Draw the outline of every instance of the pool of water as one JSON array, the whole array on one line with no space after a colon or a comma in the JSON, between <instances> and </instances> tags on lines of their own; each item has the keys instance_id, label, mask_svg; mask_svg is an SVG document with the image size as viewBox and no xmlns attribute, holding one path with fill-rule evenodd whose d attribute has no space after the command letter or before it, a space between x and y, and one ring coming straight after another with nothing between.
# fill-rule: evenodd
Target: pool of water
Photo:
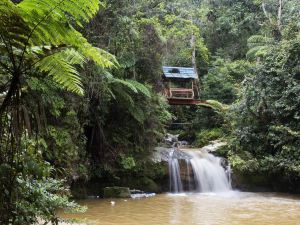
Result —
<instances>
[{"instance_id":1,"label":"pool of water","mask_svg":"<svg viewBox=\"0 0 300 225\"><path fill-rule=\"evenodd\" d=\"M138 199L98 199L79 201L80 204L88 206L87 212L82 214L62 214L62 218L75 218L92 225L165 225L169 224L188 225L196 224L203 225L285 225L300 225L300 200L299 196L284 195L273 193L255 193L237 192L233 191L222 194L205 193L191 194L163 194L148 198ZM112 200L116 204L111 204Z\"/></svg>"}]
</instances>

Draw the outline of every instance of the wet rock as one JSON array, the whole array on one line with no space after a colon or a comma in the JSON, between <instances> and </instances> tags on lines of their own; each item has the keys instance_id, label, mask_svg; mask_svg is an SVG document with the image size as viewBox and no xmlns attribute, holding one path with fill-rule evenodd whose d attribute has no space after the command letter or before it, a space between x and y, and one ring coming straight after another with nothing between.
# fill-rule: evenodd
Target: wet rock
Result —
<instances>
[{"instance_id":1,"label":"wet rock","mask_svg":"<svg viewBox=\"0 0 300 225\"><path fill-rule=\"evenodd\" d=\"M178 136L180 135L173 135L168 133L165 138L164 141L165 139L165 143L172 146L174 143L178 142Z\"/></svg>"},{"instance_id":2,"label":"wet rock","mask_svg":"<svg viewBox=\"0 0 300 225\"><path fill-rule=\"evenodd\" d=\"M103 190L103 194L104 198L130 198L131 196L130 189L127 187L119 187L113 186L115 187L105 187Z\"/></svg>"},{"instance_id":3,"label":"wet rock","mask_svg":"<svg viewBox=\"0 0 300 225\"><path fill-rule=\"evenodd\" d=\"M165 161L168 162L171 158L175 158L180 160L180 159L184 160L187 159L191 159L192 157L187 153L177 148L170 148L160 147L156 147L154 153L153 157L153 161L158 163L159 162Z\"/></svg>"},{"instance_id":4,"label":"wet rock","mask_svg":"<svg viewBox=\"0 0 300 225\"><path fill-rule=\"evenodd\" d=\"M219 140L214 140L213 142L212 140L210 144L205 146L200 149L203 150L207 152L214 152L218 150L220 148L227 145L227 143L225 142L223 142Z\"/></svg>"}]
</instances>

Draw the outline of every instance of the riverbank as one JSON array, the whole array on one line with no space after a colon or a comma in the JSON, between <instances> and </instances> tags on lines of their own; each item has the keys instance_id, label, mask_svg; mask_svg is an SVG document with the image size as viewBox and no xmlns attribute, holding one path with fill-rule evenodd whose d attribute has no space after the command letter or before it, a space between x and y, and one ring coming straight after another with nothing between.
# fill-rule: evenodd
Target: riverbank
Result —
<instances>
[{"instance_id":1,"label":"riverbank","mask_svg":"<svg viewBox=\"0 0 300 225\"><path fill-rule=\"evenodd\" d=\"M71 222L59 222L58 225L89 225L87 223L83 223ZM46 222L41 221L37 224L40 225L45 225L45 223ZM47 225L51 225L50 221L49 223L46 224Z\"/></svg>"}]
</instances>

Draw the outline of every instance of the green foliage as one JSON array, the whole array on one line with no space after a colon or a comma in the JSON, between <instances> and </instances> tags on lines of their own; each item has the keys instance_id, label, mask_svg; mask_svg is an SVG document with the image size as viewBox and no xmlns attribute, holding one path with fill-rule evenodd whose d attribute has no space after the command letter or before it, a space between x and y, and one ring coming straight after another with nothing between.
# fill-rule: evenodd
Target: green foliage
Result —
<instances>
[{"instance_id":1,"label":"green foliage","mask_svg":"<svg viewBox=\"0 0 300 225\"><path fill-rule=\"evenodd\" d=\"M264 18L261 6L254 1L232 0L227 1L220 1L216 2L212 1L202 1L201 8L201 18L205 25L204 26L203 32L209 50L212 55L219 55L225 58L230 58L234 60L239 59L243 59L247 51L247 39L258 31Z\"/></svg>"},{"instance_id":2,"label":"green foliage","mask_svg":"<svg viewBox=\"0 0 300 225\"><path fill-rule=\"evenodd\" d=\"M265 36L259 35L252 35L248 40L248 46L249 50L246 55L247 58L250 59L255 59L264 57L267 53L269 49L270 46L275 44L275 40L273 38L269 38Z\"/></svg>"},{"instance_id":3,"label":"green foliage","mask_svg":"<svg viewBox=\"0 0 300 225\"><path fill-rule=\"evenodd\" d=\"M74 139L81 135L75 132L82 128L72 121L76 128L71 131L62 131L58 128L51 125L64 127L65 124L71 125L69 120L74 114L71 109L64 112L65 108L64 99L59 96L61 94L59 88L83 95L80 70L85 62L90 60L103 69L117 65L114 57L105 51L92 46L76 29L91 19L96 13L102 4L97 0L86 1L80 0L25 0L15 4L9 0L0 1L0 66L1 82L0 131L1 135L0 162L1 168L6 168L1 173L0 198L0 224L30 224L36 221L38 217L55 222L57 208L75 205L73 203L69 203L64 195L62 184L49 177L57 177L62 174L70 176L70 163L70 157L79 158L76 146L79 141ZM63 125L56 121L59 116L64 116ZM49 173L49 162L56 168ZM28 140L36 140L34 149ZM48 78L52 78L52 83ZM49 182L47 186L44 182Z\"/></svg>"},{"instance_id":4,"label":"green foliage","mask_svg":"<svg viewBox=\"0 0 300 225\"><path fill-rule=\"evenodd\" d=\"M208 74L203 77L203 82L202 87L203 85L202 98L205 99L211 99L216 100L222 103L229 104L233 103L237 99L240 82L244 79L244 77L250 75L251 68L251 64L245 61L241 60L233 61L227 60L217 57L208 72Z\"/></svg>"},{"instance_id":5,"label":"green foliage","mask_svg":"<svg viewBox=\"0 0 300 225\"><path fill-rule=\"evenodd\" d=\"M228 109L228 106L219 102L215 100L207 100L203 103L199 104L199 105L211 108L216 112L220 114L224 114Z\"/></svg>"},{"instance_id":6,"label":"green foliage","mask_svg":"<svg viewBox=\"0 0 300 225\"><path fill-rule=\"evenodd\" d=\"M249 152L244 152L242 157L238 155L233 155L229 157L229 160L234 171L240 171L244 173L253 173L258 172L259 166L257 159L253 158Z\"/></svg>"},{"instance_id":7,"label":"green foliage","mask_svg":"<svg viewBox=\"0 0 300 225\"><path fill-rule=\"evenodd\" d=\"M292 180L299 178L299 153L298 148L300 139L299 138L299 98L300 84L297 76L298 72L300 51L298 39L291 41L281 41L279 45L270 49L262 65L259 65L256 76L247 79L244 85L242 98L240 102L234 106L236 122L235 138L234 142L237 149L235 153L240 154L244 151L251 153L253 160L257 160L259 171L267 171L270 173L281 174L287 176ZM241 157L242 161L246 159Z\"/></svg>"},{"instance_id":8,"label":"green foliage","mask_svg":"<svg viewBox=\"0 0 300 225\"><path fill-rule=\"evenodd\" d=\"M17 166L10 164L1 164L0 169L0 180L2 185L6 184L7 180L7 174L13 174L16 178L16 190L13 190L13 194L18 196L18 201L15 202L15 208L13 213L16 213L13 218L12 224L33 224L40 220L56 222L58 221L57 209L84 210L75 203L68 200L68 196L69 190L65 186L65 181L51 178L51 176L54 172L53 166L43 160L43 152L45 148L45 143L42 139L37 141L23 137L23 142L22 151L15 158L19 160ZM2 201L11 195L11 189L4 189L0 199ZM2 204L1 213L1 220L4 221L4 216L10 214L2 214L6 208Z\"/></svg>"},{"instance_id":9,"label":"green foliage","mask_svg":"<svg viewBox=\"0 0 300 225\"><path fill-rule=\"evenodd\" d=\"M65 185L63 181L55 180L51 178L43 178L39 180L31 179L24 180L23 181L23 177L17 178L19 192L21 193L19 197L21 200L16 203L16 209L18 213L18 216L14 222L15 225L22 224L35 224L41 221L50 221L56 223L59 221L57 213L57 210L62 209L68 210L72 212L84 212L86 208L78 206L75 202L70 202L68 196L65 194L70 191L64 187Z\"/></svg>"},{"instance_id":10,"label":"green foliage","mask_svg":"<svg viewBox=\"0 0 300 225\"><path fill-rule=\"evenodd\" d=\"M161 29L166 41L166 52L164 62L167 65L187 66L191 66L192 64L193 51L196 50L197 54L197 59L203 63L208 63L209 54L208 50L201 35L201 30L202 28L199 24L198 17L199 15L200 3L193 1L163 1L160 5L159 10L161 10L162 18L164 18L160 22Z\"/></svg>"},{"instance_id":11,"label":"green foliage","mask_svg":"<svg viewBox=\"0 0 300 225\"><path fill-rule=\"evenodd\" d=\"M123 185L159 192L158 182L163 182L167 174L166 168L149 161L153 148L160 142L171 119L187 124L180 136L194 142L195 146L201 147L216 139L230 138L230 147L221 154L227 154L235 170L247 174L265 174L285 177L291 182L299 178L299 87L300 72L299 59L299 5L296 0L286 1L280 18L277 1L244 1L240 0L214 1L171 0L151 1L112 0L105 2L94 0L29 0L17 1L1 0L0 5L0 145L0 181L0 218L0 224L33 224L38 217L47 221L56 221L56 209L75 206L67 201L65 184L95 180L104 184ZM183 66L197 65L201 91L200 98L206 102L200 106L184 107L169 107L165 98L159 94L163 87L161 80L161 68L163 64Z\"/></svg>"},{"instance_id":12,"label":"green foliage","mask_svg":"<svg viewBox=\"0 0 300 225\"><path fill-rule=\"evenodd\" d=\"M193 146L198 147L202 147L209 144L212 141L219 139L223 137L223 133L221 129L219 128L213 128L215 129L206 130L202 130L198 133L196 133L196 138L194 142L193 141Z\"/></svg>"},{"instance_id":13,"label":"green foliage","mask_svg":"<svg viewBox=\"0 0 300 225\"><path fill-rule=\"evenodd\" d=\"M57 53L53 55L48 56L44 58L36 64L36 68L39 68L43 72L47 73L52 76L55 81L60 84L68 90L76 93L83 94L83 90L81 86L81 82L79 74L75 67L72 65L81 65L84 61L84 57L78 52L73 49L68 49L68 50Z\"/></svg>"},{"instance_id":14,"label":"green foliage","mask_svg":"<svg viewBox=\"0 0 300 225\"><path fill-rule=\"evenodd\" d=\"M52 1L46 0L39 1L33 0L25 0L18 4L15 4L8 0L1 1L0 12L2 16L2 21L0 25L1 39L1 67L13 76L21 76L31 70L36 69L42 72L46 72L55 79L62 87L79 94L83 94L81 86L80 77L75 65L81 64L87 59L93 60L97 64L102 67L111 67L114 61L114 57L108 53L94 47L72 26L72 22L82 25L81 23L89 21L99 8L99 0L87 1L78 0L74 1L69 0L67 1L56 0Z\"/></svg>"},{"instance_id":15,"label":"green foliage","mask_svg":"<svg viewBox=\"0 0 300 225\"><path fill-rule=\"evenodd\" d=\"M125 170L129 170L135 167L136 165L135 161L133 157L127 157L123 154L121 154L120 157L121 157L121 161L120 162L122 166Z\"/></svg>"}]
</instances>

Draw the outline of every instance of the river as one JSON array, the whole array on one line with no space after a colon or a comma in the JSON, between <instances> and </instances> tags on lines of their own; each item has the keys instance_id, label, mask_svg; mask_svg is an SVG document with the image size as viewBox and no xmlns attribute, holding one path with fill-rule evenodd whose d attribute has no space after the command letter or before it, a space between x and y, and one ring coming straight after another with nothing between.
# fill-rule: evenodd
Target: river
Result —
<instances>
[{"instance_id":1,"label":"river","mask_svg":"<svg viewBox=\"0 0 300 225\"><path fill-rule=\"evenodd\" d=\"M299 196L286 195L274 193L252 193L233 191L215 194L213 193L196 193L190 194L186 193L178 194L160 194L150 198L134 199L117 199L113 200L105 199L94 199L79 201L80 204L88 206L87 212L82 214L63 214L63 218L75 218L85 222L91 225L166 225L170 224L185 225L190 225L194 224L203 225L300 225L300 200ZM116 204L110 204L112 200Z\"/></svg>"}]
</instances>

